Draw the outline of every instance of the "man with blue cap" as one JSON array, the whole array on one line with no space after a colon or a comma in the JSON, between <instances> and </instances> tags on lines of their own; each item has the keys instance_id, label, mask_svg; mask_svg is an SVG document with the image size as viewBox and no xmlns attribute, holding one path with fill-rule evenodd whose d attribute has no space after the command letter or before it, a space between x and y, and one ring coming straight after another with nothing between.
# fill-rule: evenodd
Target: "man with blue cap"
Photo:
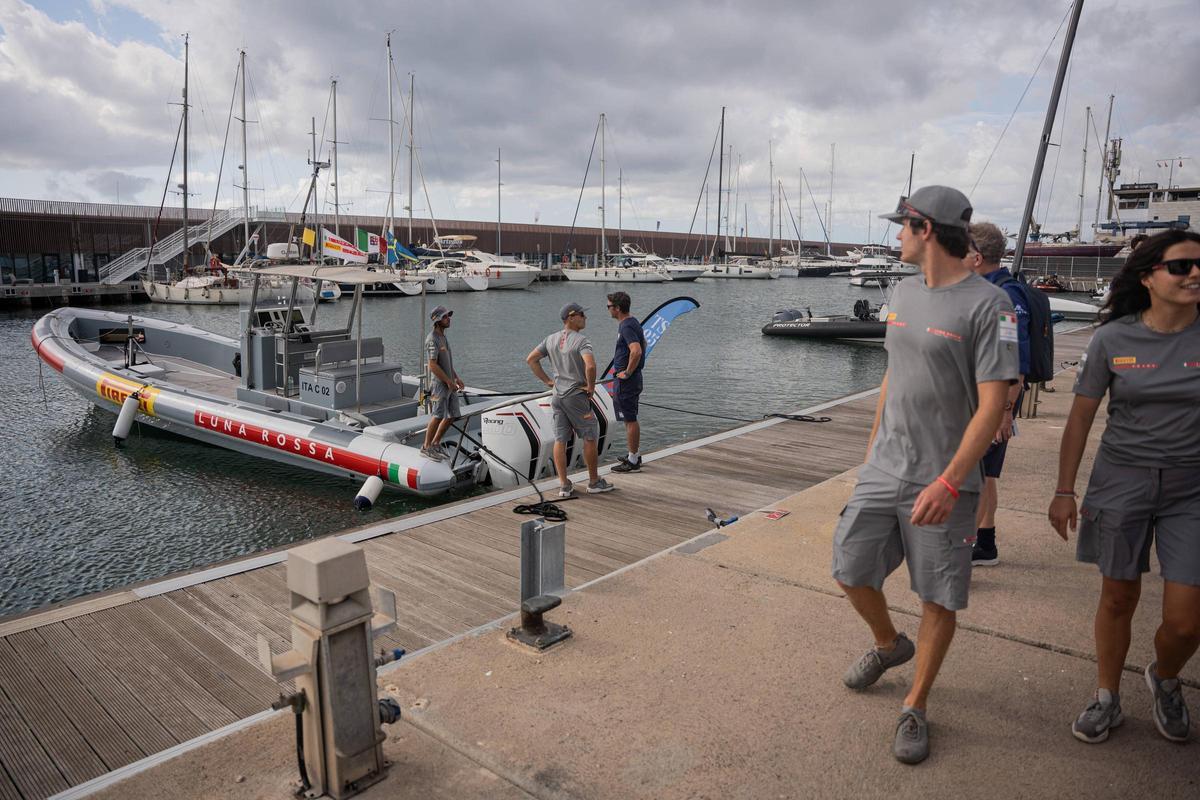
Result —
<instances>
[{"instance_id":1,"label":"man with blue cap","mask_svg":"<svg viewBox=\"0 0 1200 800\"><path fill-rule=\"evenodd\" d=\"M595 388L597 370L591 343L581 332L586 327L586 309L574 301L564 306L560 312L563 328L549 336L528 355L526 360L534 375L553 390L551 405L555 435L553 458L560 484L559 497L564 499L574 495L574 486L567 476L567 445L574 435L582 440L584 460L589 474L588 494L611 492L614 486L598 475L598 448L599 426L592 398ZM555 374L553 378L543 369L542 358L548 358Z\"/></svg>"}]
</instances>

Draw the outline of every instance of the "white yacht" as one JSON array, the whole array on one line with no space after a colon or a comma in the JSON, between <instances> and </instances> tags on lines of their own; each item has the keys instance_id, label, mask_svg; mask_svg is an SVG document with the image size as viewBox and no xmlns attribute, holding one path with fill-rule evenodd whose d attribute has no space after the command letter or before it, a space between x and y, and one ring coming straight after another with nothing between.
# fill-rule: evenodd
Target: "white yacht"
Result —
<instances>
[{"instance_id":1,"label":"white yacht","mask_svg":"<svg viewBox=\"0 0 1200 800\"><path fill-rule=\"evenodd\" d=\"M461 258L456 256L436 259L428 263L427 269L422 271L439 271L445 275L447 288L451 292L484 291L489 288L490 278L483 270L476 271Z\"/></svg>"},{"instance_id":2,"label":"white yacht","mask_svg":"<svg viewBox=\"0 0 1200 800\"><path fill-rule=\"evenodd\" d=\"M709 278L748 279L776 279L780 276L778 269L770 265L750 264L731 262L712 265L703 273L702 277Z\"/></svg>"},{"instance_id":3,"label":"white yacht","mask_svg":"<svg viewBox=\"0 0 1200 800\"><path fill-rule=\"evenodd\" d=\"M653 253L647 253L632 243L622 243L620 259L630 266L646 267L666 272L672 281L687 282L697 280L705 271L705 267L698 265L690 265L671 259L666 259Z\"/></svg>"},{"instance_id":4,"label":"white yacht","mask_svg":"<svg viewBox=\"0 0 1200 800\"><path fill-rule=\"evenodd\" d=\"M640 266L618 266L610 263L592 267L562 267L562 274L567 280L575 282L615 283L660 283L672 280L671 276L664 271Z\"/></svg>"},{"instance_id":5,"label":"white yacht","mask_svg":"<svg viewBox=\"0 0 1200 800\"><path fill-rule=\"evenodd\" d=\"M920 270L917 266L905 263L889 256L864 255L850 270L849 281L851 285L860 286L887 286L894 280L916 274Z\"/></svg>"}]
</instances>

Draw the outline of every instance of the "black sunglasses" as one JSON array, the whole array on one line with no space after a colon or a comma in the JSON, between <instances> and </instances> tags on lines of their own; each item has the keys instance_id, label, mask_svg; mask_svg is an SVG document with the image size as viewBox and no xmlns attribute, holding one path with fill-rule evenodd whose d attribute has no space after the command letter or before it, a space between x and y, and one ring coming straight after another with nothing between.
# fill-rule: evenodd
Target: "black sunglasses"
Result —
<instances>
[{"instance_id":1,"label":"black sunglasses","mask_svg":"<svg viewBox=\"0 0 1200 800\"><path fill-rule=\"evenodd\" d=\"M1177 276L1188 276L1194 267L1200 267L1200 258L1182 258L1165 261L1155 265L1151 269L1165 268L1170 275Z\"/></svg>"}]
</instances>

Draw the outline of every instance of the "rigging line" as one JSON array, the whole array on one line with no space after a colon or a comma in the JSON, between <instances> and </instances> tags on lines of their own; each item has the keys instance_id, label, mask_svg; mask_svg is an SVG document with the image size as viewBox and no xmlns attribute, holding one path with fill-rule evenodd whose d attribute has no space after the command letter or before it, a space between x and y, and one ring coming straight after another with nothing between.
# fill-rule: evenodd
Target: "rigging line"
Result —
<instances>
[{"instance_id":1,"label":"rigging line","mask_svg":"<svg viewBox=\"0 0 1200 800\"><path fill-rule=\"evenodd\" d=\"M258 119L258 123L263 150L265 151L275 184L277 188L284 184L279 177L279 173L273 158L272 152L273 148L279 148L278 140L270 126L262 110L253 79L247 71L247 80L249 84L251 96ZM294 206L299 196L299 189L291 200L286 204L285 209ZM264 204L266 201L267 192L264 185ZM294 176L290 174L287 177L290 182Z\"/></svg>"},{"instance_id":2,"label":"rigging line","mask_svg":"<svg viewBox=\"0 0 1200 800\"><path fill-rule=\"evenodd\" d=\"M619 202L627 200L634 218L634 223L641 229L642 223L634 205L632 196L625 198L624 195L633 193L628 191L628 182L623 179L623 164L620 158L618 147L610 127L608 127L607 141L610 141L620 174L622 174L621 183L622 183ZM645 241L643 236L638 236L639 240L642 244L644 249Z\"/></svg>"},{"instance_id":3,"label":"rigging line","mask_svg":"<svg viewBox=\"0 0 1200 800\"><path fill-rule=\"evenodd\" d=\"M435 217L432 210L432 205L423 172L419 156L414 149L414 160L424 196L428 207L429 217L430 224L432 228L435 241L440 238Z\"/></svg>"},{"instance_id":4,"label":"rigging line","mask_svg":"<svg viewBox=\"0 0 1200 800\"><path fill-rule=\"evenodd\" d=\"M714 135L714 139L704 177L702 181L694 210L692 219L689 225L688 233L689 237L693 231L695 222L701 202L708 187L708 181L714 156L716 152L720 130L719 125L717 131Z\"/></svg>"},{"instance_id":5,"label":"rigging line","mask_svg":"<svg viewBox=\"0 0 1200 800\"><path fill-rule=\"evenodd\" d=\"M443 163L437 142L437 138L433 136L431 127L428 121L432 116L422 98L422 113L421 118L425 136L425 141L429 141L433 156L436 174L448 175L447 170L443 167ZM443 197L453 216L458 217L459 215L451 193L443 187Z\"/></svg>"},{"instance_id":6,"label":"rigging line","mask_svg":"<svg viewBox=\"0 0 1200 800\"><path fill-rule=\"evenodd\" d=\"M198 71L195 76L196 90L199 96L199 101L198 106L203 124L209 150L207 155L210 160L210 164L217 160L214 155L216 150L215 146L213 133L207 113L207 109L209 105L201 78ZM214 194L219 197L220 188L219 183L214 190Z\"/></svg>"},{"instance_id":7,"label":"rigging line","mask_svg":"<svg viewBox=\"0 0 1200 800\"><path fill-rule=\"evenodd\" d=\"M216 214L216 209L221 186L221 180L223 176L223 167L228 144L228 137L231 124L234 105L237 96L238 86L238 78L241 72L241 64L239 59L238 67L235 71L234 81L229 108L216 184L214 191L213 203L207 227L205 246L206 255L211 256L212 222Z\"/></svg>"},{"instance_id":8,"label":"rigging line","mask_svg":"<svg viewBox=\"0 0 1200 800\"><path fill-rule=\"evenodd\" d=\"M162 196L159 207L151 233L150 244L147 250L146 264L144 268L150 278L154 277L150 268L150 263L158 237L158 230L162 217L162 213L172 180L173 167L177 156L183 127L183 114L180 115L175 142L169 167L167 173Z\"/></svg>"},{"instance_id":9,"label":"rigging line","mask_svg":"<svg viewBox=\"0 0 1200 800\"><path fill-rule=\"evenodd\" d=\"M972 197L974 192L978 187L999 146L1037 75L1052 46L1069 16L1074 5L1074 0L1071 1L1059 25L1038 62L1007 120L973 186L968 194L968 198Z\"/></svg>"},{"instance_id":10,"label":"rigging line","mask_svg":"<svg viewBox=\"0 0 1200 800\"><path fill-rule=\"evenodd\" d=\"M588 176L600 130L600 121L598 120L586 167L577 202L577 204L564 249L564 254L570 254L573 235L576 225L578 214L581 206L583 194L586 187L586 181Z\"/></svg>"},{"instance_id":11,"label":"rigging line","mask_svg":"<svg viewBox=\"0 0 1200 800\"><path fill-rule=\"evenodd\" d=\"M826 242L829 243L830 241L828 232L825 226L825 223L821 216L820 210L816 203L812 190L807 178L807 175L802 173L804 185L807 189L815 212L819 222Z\"/></svg>"},{"instance_id":12,"label":"rigging line","mask_svg":"<svg viewBox=\"0 0 1200 800\"><path fill-rule=\"evenodd\" d=\"M1045 205L1042 211L1042 226L1048 225L1048 216L1051 209L1051 202L1064 141L1067 122L1066 110L1069 109L1069 95L1073 70L1073 62L1068 67L1061 108L1065 110L1060 115L1059 138L1059 143L1056 149L1056 157Z\"/></svg>"}]
</instances>

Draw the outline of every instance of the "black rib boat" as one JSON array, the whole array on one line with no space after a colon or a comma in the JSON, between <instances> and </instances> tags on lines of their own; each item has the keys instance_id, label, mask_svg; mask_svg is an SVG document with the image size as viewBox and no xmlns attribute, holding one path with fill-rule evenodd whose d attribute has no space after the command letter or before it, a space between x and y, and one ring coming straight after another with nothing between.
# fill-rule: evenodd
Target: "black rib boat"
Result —
<instances>
[{"instance_id":1,"label":"black rib boat","mask_svg":"<svg viewBox=\"0 0 1200 800\"><path fill-rule=\"evenodd\" d=\"M885 336L886 322L879 320L879 309L872 309L868 300L860 299L855 303L853 315L830 315L816 316L808 309L786 309L775 312L772 320L761 329L763 335L821 339L836 339L880 342Z\"/></svg>"}]
</instances>

